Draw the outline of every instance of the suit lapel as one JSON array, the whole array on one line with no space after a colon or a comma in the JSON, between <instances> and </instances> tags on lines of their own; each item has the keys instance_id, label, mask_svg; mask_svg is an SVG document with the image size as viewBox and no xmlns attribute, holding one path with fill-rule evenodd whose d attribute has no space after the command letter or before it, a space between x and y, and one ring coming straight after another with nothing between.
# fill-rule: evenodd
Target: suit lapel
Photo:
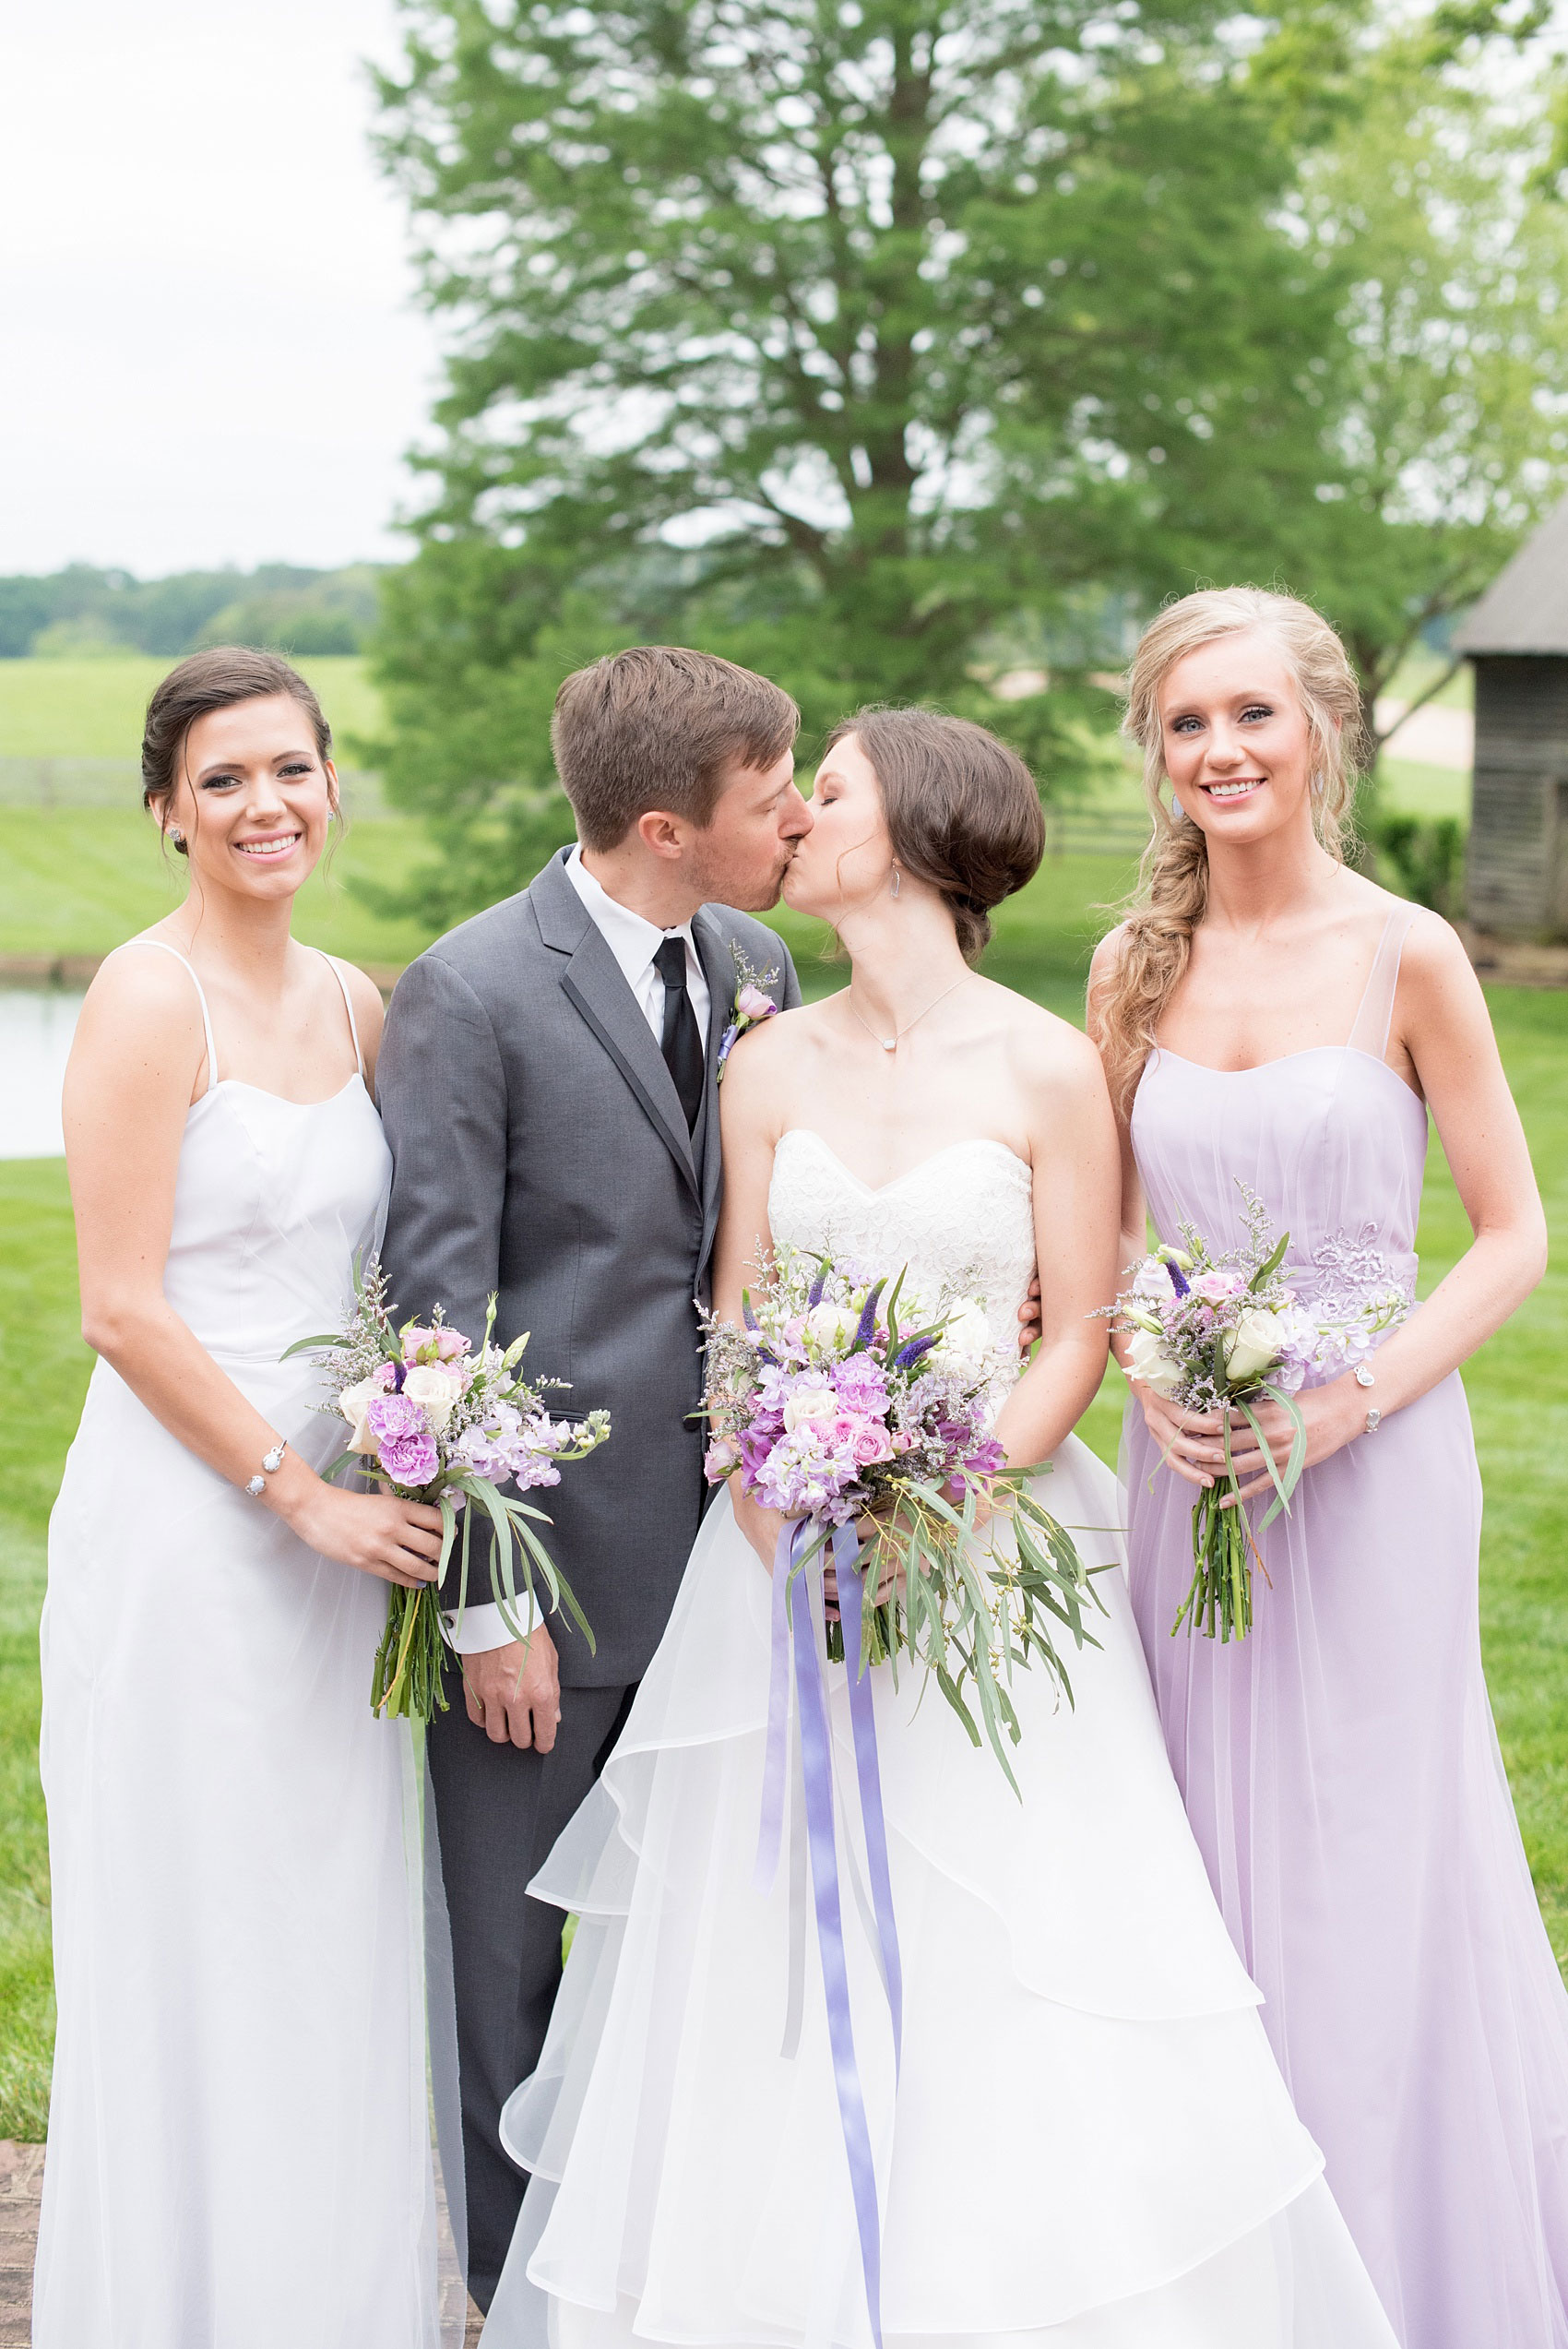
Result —
<instances>
[{"instance_id":1,"label":"suit lapel","mask_svg":"<svg viewBox=\"0 0 1568 2349\"><path fill-rule=\"evenodd\" d=\"M724 1033L730 1020L736 989L736 974L729 944L716 916L706 906L693 918L693 935L709 992L707 1069L703 1119L698 1130L702 1145L701 1163L704 1218L702 1261L705 1266L716 1234L722 1190L722 1170L718 1090L719 1055Z\"/></svg>"},{"instance_id":2,"label":"suit lapel","mask_svg":"<svg viewBox=\"0 0 1568 2349\"><path fill-rule=\"evenodd\" d=\"M562 988L614 1063L674 1158L693 1194L707 1205L692 1139L673 1081L658 1043L612 951L565 875L564 856L548 864L529 888L543 943L566 958Z\"/></svg>"}]
</instances>

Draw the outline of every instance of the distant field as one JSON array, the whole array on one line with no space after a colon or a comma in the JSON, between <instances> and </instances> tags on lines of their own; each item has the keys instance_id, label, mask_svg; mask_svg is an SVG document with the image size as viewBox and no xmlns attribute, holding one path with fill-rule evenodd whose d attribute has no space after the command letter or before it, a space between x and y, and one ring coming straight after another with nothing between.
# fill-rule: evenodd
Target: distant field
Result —
<instances>
[{"instance_id":1,"label":"distant field","mask_svg":"<svg viewBox=\"0 0 1568 2349\"><path fill-rule=\"evenodd\" d=\"M1471 805L1471 778L1467 773L1384 757L1380 770L1380 793L1383 805L1391 812L1433 818L1453 817L1468 827Z\"/></svg>"},{"instance_id":2,"label":"distant field","mask_svg":"<svg viewBox=\"0 0 1568 2349\"><path fill-rule=\"evenodd\" d=\"M0 757L137 758L147 702L156 684L175 664L169 659L134 656L83 660L0 660ZM296 664L315 688L336 736L375 735L381 725L381 706L362 658L303 658Z\"/></svg>"},{"instance_id":3,"label":"distant field","mask_svg":"<svg viewBox=\"0 0 1568 2349\"><path fill-rule=\"evenodd\" d=\"M1390 698L1408 701L1417 698L1449 667L1449 660L1422 646L1406 659L1384 688ZM1438 706L1466 709L1473 708L1473 670L1465 662L1432 698Z\"/></svg>"},{"instance_id":4,"label":"distant field","mask_svg":"<svg viewBox=\"0 0 1568 2349\"><path fill-rule=\"evenodd\" d=\"M45 812L0 806L0 956L100 956L169 912L184 893L184 866L172 853L165 861L155 825L138 809L88 809ZM350 895L343 883L350 874L360 873L396 885L424 854L423 830L407 818L363 819L351 826L325 878L319 872L300 894L295 933L306 942L357 961L399 966L422 950L429 936L416 925L380 920Z\"/></svg>"},{"instance_id":5,"label":"distant field","mask_svg":"<svg viewBox=\"0 0 1568 2349\"><path fill-rule=\"evenodd\" d=\"M183 888L183 868L160 858L156 832L136 808L134 778L127 771L124 808L0 806L0 955L99 956L167 912ZM0 758L137 758L146 699L170 662L137 659L0 661ZM354 823L330 878L313 881L300 902L300 936L361 962L400 965L429 942L417 924L383 921L360 905L341 885L355 873L397 884L424 855L423 832L412 819L376 813ZM1116 859L1074 856L1050 864L1031 889L999 913L997 973L1049 1000L1081 991L1081 953L1066 948L1051 907L1119 900L1133 873ZM318 690L349 766L356 765L353 742L374 737L383 722L378 698L361 659L308 660L299 664ZM1389 759L1383 772L1384 805L1402 813L1467 817L1468 778L1448 770ZM1121 816L1141 809L1141 790L1131 772L1093 803ZM1402 692L1418 691L1427 673L1420 664L1395 682ZM1467 681L1455 680L1443 698L1467 692Z\"/></svg>"}]
</instances>

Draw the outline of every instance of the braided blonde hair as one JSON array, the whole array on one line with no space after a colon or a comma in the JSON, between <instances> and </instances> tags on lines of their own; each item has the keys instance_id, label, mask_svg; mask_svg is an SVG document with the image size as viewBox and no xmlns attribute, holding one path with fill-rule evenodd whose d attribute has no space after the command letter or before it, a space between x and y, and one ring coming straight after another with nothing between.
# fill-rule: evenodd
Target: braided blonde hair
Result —
<instances>
[{"instance_id":1,"label":"braided blonde hair","mask_svg":"<svg viewBox=\"0 0 1568 2349\"><path fill-rule=\"evenodd\" d=\"M1131 666L1123 733L1143 749L1144 790L1154 826L1134 891L1124 912L1118 959L1095 1006L1112 1101L1126 1115L1166 1006L1187 968L1193 934L1207 908L1208 865L1206 836L1195 821L1172 817L1160 793L1167 779L1158 694L1171 667L1194 650L1223 637L1254 629L1266 633L1285 655L1309 728L1313 826L1328 853L1343 861L1361 744L1361 700L1356 678L1341 639L1315 610L1293 597L1248 586L1197 590L1163 609L1143 632Z\"/></svg>"}]
</instances>

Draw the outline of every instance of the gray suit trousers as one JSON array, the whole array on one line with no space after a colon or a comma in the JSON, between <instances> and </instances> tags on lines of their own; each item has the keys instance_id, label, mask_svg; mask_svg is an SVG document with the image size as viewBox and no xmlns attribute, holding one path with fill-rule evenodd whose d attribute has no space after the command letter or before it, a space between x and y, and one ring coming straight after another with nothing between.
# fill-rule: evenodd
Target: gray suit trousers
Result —
<instances>
[{"instance_id":1,"label":"gray suit trousers","mask_svg":"<svg viewBox=\"0 0 1568 2349\"><path fill-rule=\"evenodd\" d=\"M445 1680L450 1710L431 1723L428 1752L440 1823L443 1870L452 1939L469 2236L470 2292L487 2313L520 2211L526 2178L500 2147L500 2111L513 2090L537 2068L562 1972L563 1914L526 1894L528 1883L591 1787L623 1725L636 1690L595 1686L562 1690L562 1719L550 1754L493 1742L469 1720L456 1663L449 1659Z\"/></svg>"}]
</instances>

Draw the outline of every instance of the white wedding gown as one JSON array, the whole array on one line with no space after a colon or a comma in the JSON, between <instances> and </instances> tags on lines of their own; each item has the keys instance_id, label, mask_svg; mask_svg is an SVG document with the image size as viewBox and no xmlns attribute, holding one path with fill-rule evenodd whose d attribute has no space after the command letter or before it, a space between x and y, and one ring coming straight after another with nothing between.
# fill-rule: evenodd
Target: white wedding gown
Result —
<instances>
[{"instance_id":1,"label":"white wedding gown","mask_svg":"<svg viewBox=\"0 0 1568 2349\"><path fill-rule=\"evenodd\" d=\"M373 1718L370 1673L386 1604L383 1582L309 1553L281 1521L183 1448L101 1360L96 1366L52 1523L42 1649L42 1769L48 1806L59 2021L34 2292L33 2349L431 2349L437 2337L434 2210L427 2107L416 1810L408 1726ZM355 1252L375 1244L391 1163L374 1105L359 1075L329 1100L303 1106L232 1079L209 1083L184 1127L164 1288L170 1304L276 1430L318 1467L340 1448L314 1362L279 1360L291 1341L342 1326Z\"/></svg>"},{"instance_id":2,"label":"white wedding gown","mask_svg":"<svg viewBox=\"0 0 1568 2349\"><path fill-rule=\"evenodd\" d=\"M937 1692L877 1668L874 1699L905 1999L902 2074L896 2092L887 2003L861 1902L843 1902L855 2041L879 2179L885 2339L932 2349L1393 2349L1394 2339L1283 2085L1173 1783L1122 1576L1100 1575L1099 1650L1069 1656L1076 1709L1057 1705L1042 1675L1016 1682L1021 1804ZM791 1942L790 1848L769 1895L754 1890L767 1700L770 1583L722 1497L704 1521L671 1622L612 1759L531 1889L581 1917L540 2066L505 2108L505 2140L534 2176L485 2334L486 2349L628 2349L635 2343L863 2349L870 2330L813 1925L797 2052L783 2053ZM962 1141L873 1192L811 1130L790 1130L778 1148L769 1207L775 1237L985 1295L998 1347L1010 1347L1035 1254L1029 1169L999 1143ZM1041 1496L1092 1562L1122 1558L1115 1480L1072 1437L1057 1452ZM828 1665L841 1864L865 1882L844 1672Z\"/></svg>"}]
</instances>

